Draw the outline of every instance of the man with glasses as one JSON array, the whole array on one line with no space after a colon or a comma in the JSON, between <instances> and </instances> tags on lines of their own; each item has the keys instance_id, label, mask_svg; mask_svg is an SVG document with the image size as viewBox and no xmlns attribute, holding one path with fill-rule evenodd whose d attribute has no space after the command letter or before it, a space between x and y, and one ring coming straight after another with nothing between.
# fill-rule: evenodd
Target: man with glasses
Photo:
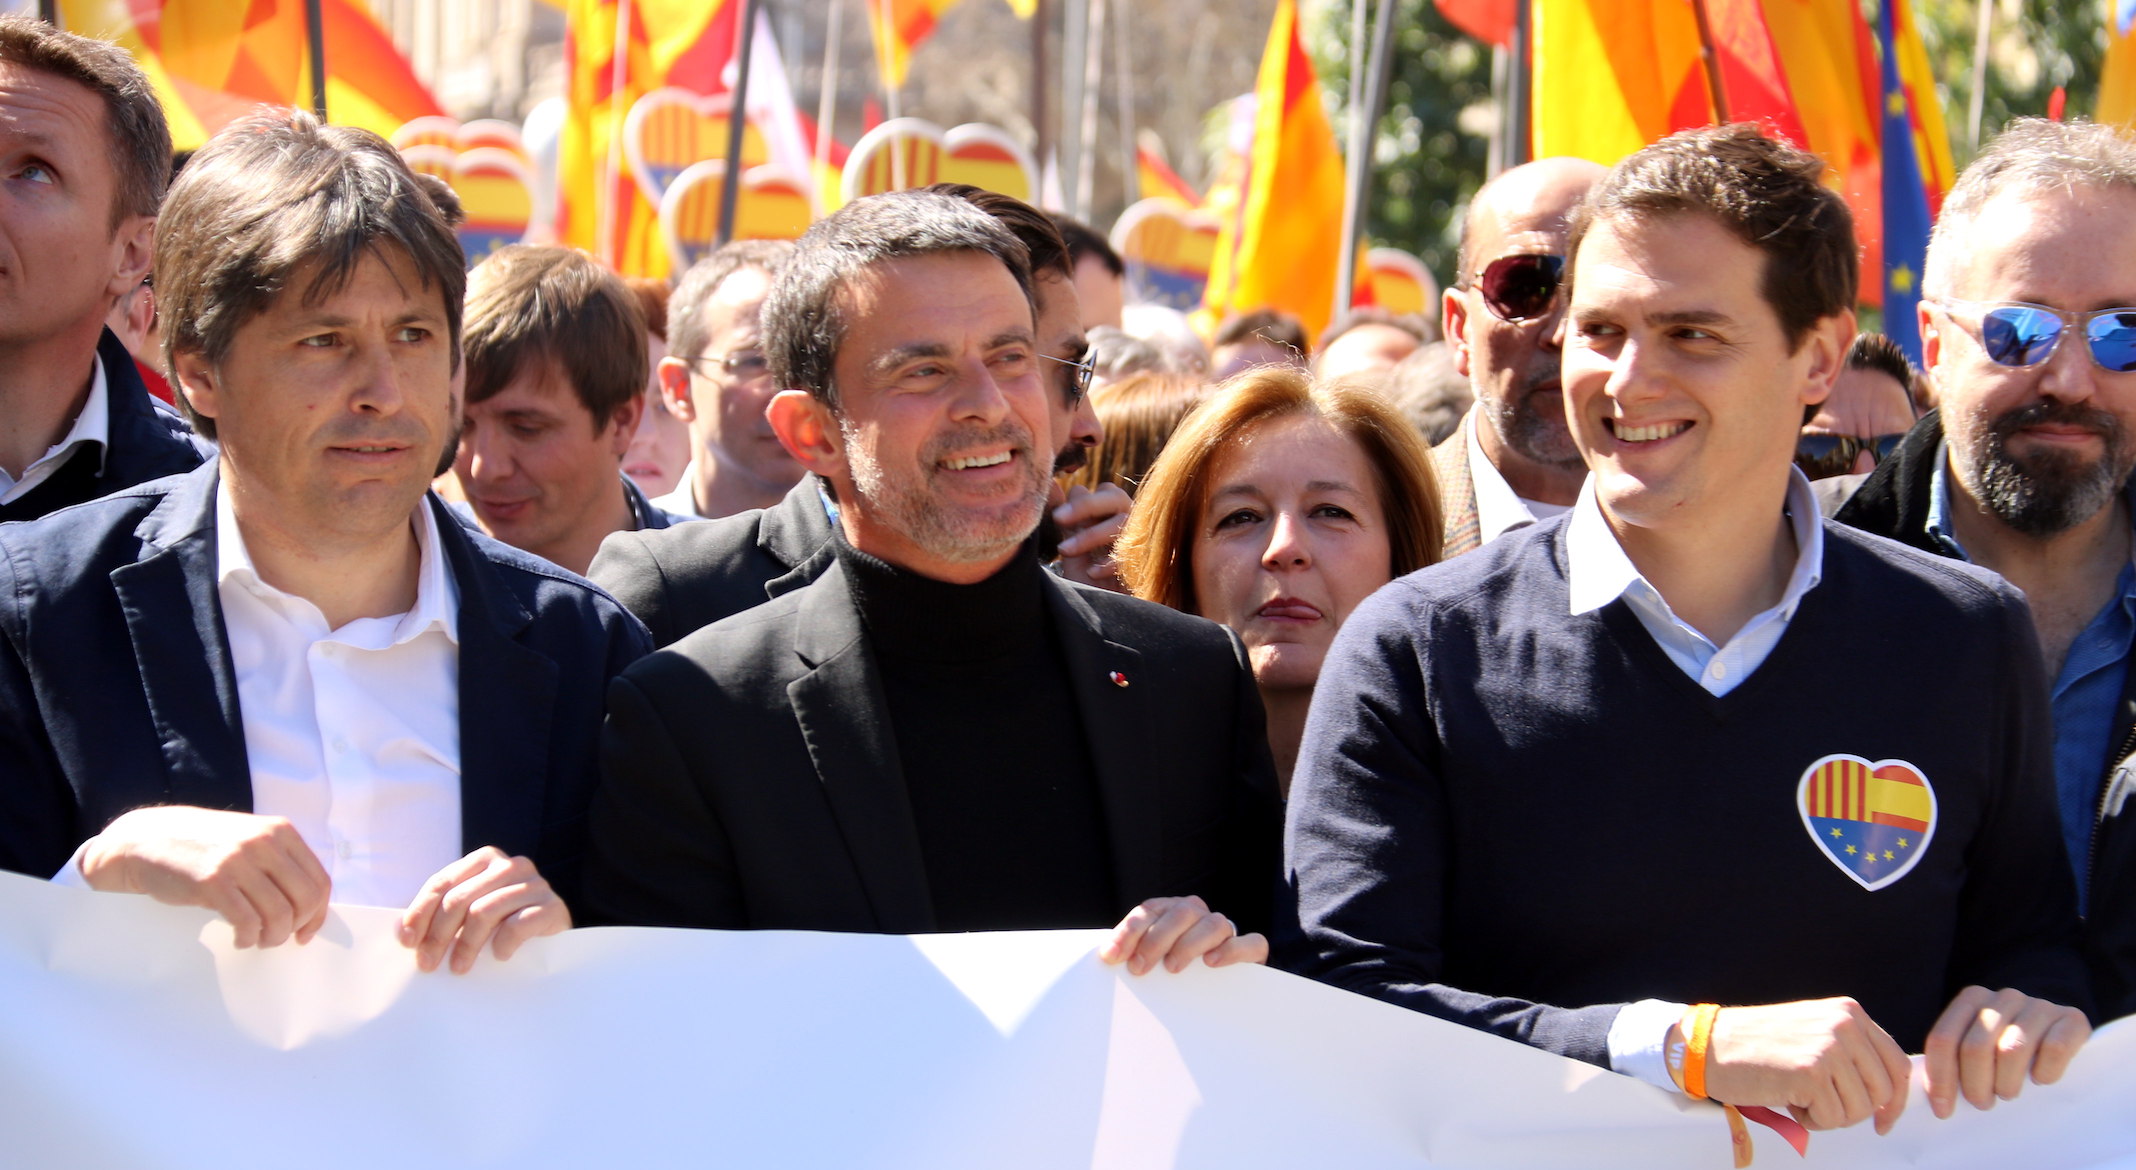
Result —
<instances>
[{"instance_id":1,"label":"man with glasses","mask_svg":"<svg viewBox=\"0 0 2136 1170\"><path fill-rule=\"evenodd\" d=\"M1798 442L1796 463L1813 482L1836 479L1844 483L1844 493L1831 503L1835 508L1883 458L1888 457L1919 416L1914 392L1921 375L1898 344L1883 333L1859 333L1849 349L1846 364L1830 396L1822 403L1806 408L1802 437Z\"/></svg>"},{"instance_id":2,"label":"man with glasses","mask_svg":"<svg viewBox=\"0 0 2136 1170\"><path fill-rule=\"evenodd\" d=\"M1445 555L1471 551L1502 534L1569 510L1587 471L1566 426L1559 369L1563 338L1561 280L1564 272L1567 223L1574 208L1605 170L1580 158L1548 158L1508 170L1478 192L1465 219L1457 280L1443 295L1443 324L1457 371L1471 379L1477 402L1455 433L1432 450L1446 511Z\"/></svg>"},{"instance_id":3,"label":"man with glasses","mask_svg":"<svg viewBox=\"0 0 2136 1170\"><path fill-rule=\"evenodd\" d=\"M759 313L768 289L792 249L788 242L753 240L728 243L688 271L670 302L669 352L657 371L664 404L688 426L693 456L674 492L655 501L660 508L684 517L710 519L777 505L802 477L801 469L771 432L764 409L774 391L759 338Z\"/></svg>"},{"instance_id":4,"label":"man with glasses","mask_svg":"<svg viewBox=\"0 0 2136 1170\"><path fill-rule=\"evenodd\" d=\"M1925 362L1941 409L1923 418L1836 517L1922 549L1992 568L2026 594L2052 682L2054 769L2063 832L2092 942L2103 1016L2136 1012L2136 815L2126 801L2136 769L2136 680L2129 667L2136 636L2136 574L2129 479L2136 462L2136 143L2111 126L2021 118L1966 168L1946 201L1929 248L1920 311Z\"/></svg>"}]
</instances>

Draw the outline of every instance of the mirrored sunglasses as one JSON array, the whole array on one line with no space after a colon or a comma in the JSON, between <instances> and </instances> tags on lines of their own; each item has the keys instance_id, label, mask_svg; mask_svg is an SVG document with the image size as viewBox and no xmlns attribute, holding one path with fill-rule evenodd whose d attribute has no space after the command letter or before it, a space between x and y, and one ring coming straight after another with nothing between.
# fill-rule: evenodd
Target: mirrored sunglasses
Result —
<instances>
[{"instance_id":1,"label":"mirrored sunglasses","mask_svg":"<svg viewBox=\"0 0 2136 1170\"><path fill-rule=\"evenodd\" d=\"M1563 256L1532 253L1498 257L1474 275L1473 280L1487 308L1497 317L1510 323L1523 323L1548 315L1561 286L1566 261Z\"/></svg>"},{"instance_id":2,"label":"mirrored sunglasses","mask_svg":"<svg viewBox=\"0 0 2136 1170\"><path fill-rule=\"evenodd\" d=\"M2069 329L2081 327L2093 360L2102 368L2114 372L2136 371L2136 307L2108 308L2086 312L2068 311L2022 302L1976 302L1961 300L1938 300L1934 302L1948 311L1961 309L1977 315L1976 332L1987 355L1999 365L2016 368L2032 367L2050 358Z\"/></svg>"}]
</instances>

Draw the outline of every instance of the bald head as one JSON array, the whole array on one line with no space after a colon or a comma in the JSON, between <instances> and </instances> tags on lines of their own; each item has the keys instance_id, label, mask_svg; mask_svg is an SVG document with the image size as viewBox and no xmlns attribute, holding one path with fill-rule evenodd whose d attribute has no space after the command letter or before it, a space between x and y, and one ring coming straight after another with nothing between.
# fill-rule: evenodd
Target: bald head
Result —
<instances>
[{"instance_id":1,"label":"bald head","mask_svg":"<svg viewBox=\"0 0 2136 1170\"><path fill-rule=\"evenodd\" d=\"M1571 212L1589 189L1607 173L1607 168L1589 160L1571 157L1551 157L1510 168L1483 186L1472 200L1464 219L1456 283L1464 283L1473 277L1479 255L1497 252L1497 244L1507 235L1533 229L1554 231L1562 239Z\"/></svg>"}]
</instances>

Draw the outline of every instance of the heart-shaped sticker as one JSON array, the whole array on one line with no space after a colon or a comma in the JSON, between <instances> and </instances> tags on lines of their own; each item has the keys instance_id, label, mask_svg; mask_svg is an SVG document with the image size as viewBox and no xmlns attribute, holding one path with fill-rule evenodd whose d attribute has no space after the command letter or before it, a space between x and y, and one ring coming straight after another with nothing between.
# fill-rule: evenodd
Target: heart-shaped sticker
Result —
<instances>
[{"instance_id":1,"label":"heart-shaped sticker","mask_svg":"<svg viewBox=\"0 0 2136 1170\"><path fill-rule=\"evenodd\" d=\"M1850 754L1830 754L1818 760L1805 771L1798 788L1798 809L1809 835L1832 862L1867 891L1880 890L1905 876L1926 852L1935 831L1937 806L1935 792L1922 771L1906 761L1891 759L1873 762Z\"/></svg>"},{"instance_id":2,"label":"heart-shaped sticker","mask_svg":"<svg viewBox=\"0 0 2136 1170\"><path fill-rule=\"evenodd\" d=\"M732 104L729 95L705 95L677 87L665 87L648 92L633 103L624 123L623 151L630 174L649 203L657 207L670 184L690 165L708 159L725 159L728 146L728 114ZM760 131L752 122L743 128L742 161L745 170L769 162L769 149Z\"/></svg>"}]
</instances>

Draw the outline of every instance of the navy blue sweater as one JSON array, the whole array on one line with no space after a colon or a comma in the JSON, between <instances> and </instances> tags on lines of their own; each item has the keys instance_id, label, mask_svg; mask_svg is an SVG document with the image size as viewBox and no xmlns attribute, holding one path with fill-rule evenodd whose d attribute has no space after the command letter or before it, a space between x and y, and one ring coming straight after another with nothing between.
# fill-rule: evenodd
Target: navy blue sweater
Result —
<instances>
[{"instance_id":1,"label":"navy blue sweater","mask_svg":"<svg viewBox=\"0 0 2136 1170\"><path fill-rule=\"evenodd\" d=\"M1643 998L1749 1005L1849 994L1912 1052L1952 995L1968 983L2010 988L2088 1009L2073 902L2052 799L2049 708L2035 635L2018 593L1992 575L1827 523L1823 574L1765 664L1726 697L1711 696L1668 659L1622 600L1580 617L1569 615L1561 520L1398 580L1355 610L1337 639L1318 684L1291 796L1286 844L1290 889L1277 939L1278 963L1298 973L1605 1066L1607 1031L1622 1003ZM1827 854L1818 837L1837 828L1859 840L1873 827L1813 817L1797 803L1806 772L1831 754L1912 764L1935 794L1931 831L1876 829L1894 867L1921 853L1905 876L1872 891Z\"/></svg>"}]
</instances>

